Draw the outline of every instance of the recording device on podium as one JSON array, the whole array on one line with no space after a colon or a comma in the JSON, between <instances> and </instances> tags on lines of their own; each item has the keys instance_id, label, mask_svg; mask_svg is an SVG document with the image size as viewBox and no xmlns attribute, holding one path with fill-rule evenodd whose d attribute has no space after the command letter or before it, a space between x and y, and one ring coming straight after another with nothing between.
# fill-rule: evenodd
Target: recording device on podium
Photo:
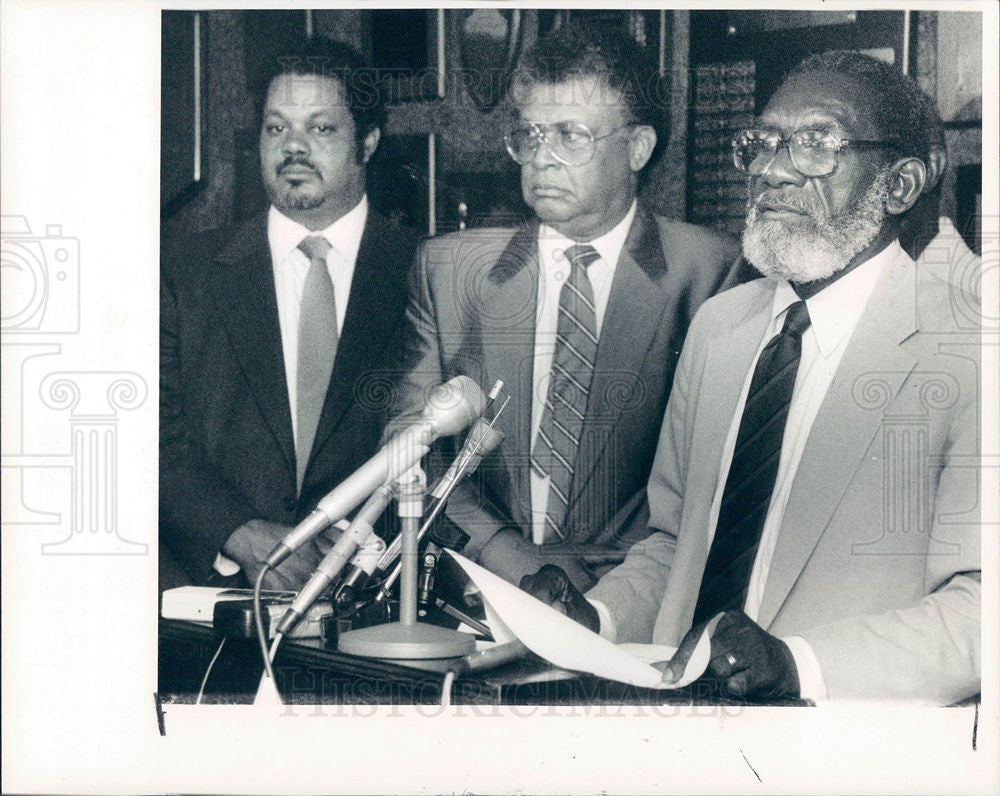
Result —
<instances>
[{"instance_id":1,"label":"recording device on podium","mask_svg":"<svg viewBox=\"0 0 1000 796\"><path fill-rule=\"evenodd\" d=\"M272 551L267 564L274 566L307 540L348 513L367 496L368 500L322 561L317 570L298 595L279 624L277 633L286 634L336 578L350 559L374 532L373 526L395 496L394 482L419 462L437 438L456 434L472 423L484 410L485 399L480 388L467 376L458 376L433 390L419 420L391 438L377 454L321 500L316 509Z\"/></svg>"},{"instance_id":2,"label":"recording device on podium","mask_svg":"<svg viewBox=\"0 0 1000 796\"><path fill-rule=\"evenodd\" d=\"M351 510L347 506L359 500L359 493L367 489L373 477L386 478L376 488L289 607L277 628L278 634L287 635L340 574L350 558L352 565L335 593L341 602L355 599L357 589L376 568L385 572L400 556L402 536L397 537L373 567L368 541L375 537L374 525L396 495L394 480L419 461L432 441L441 436L457 433L480 414L457 457L432 490L429 510L418 532L417 542L423 537L461 479L475 470L484 456L500 444L503 434L496 427L496 421L509 399L504 393L502 400L503 381L495 382L486 403L478 386L467 377L459 376L434 390L420 420L392 438L381 451L353 475L324 498L314 512L277 547L271 557L279 561L308 538L307 533L317 533L339 513ZM400 572L398 563L383 586L382 595L394 583Z\"/></svg>"},{"instance_id":3,"label":"recording device on podium","mask_svg":"<svg viewBox=\"0 0 1000 796\"><path fill-rule=\"evenodd\" d=\"M220 595L217 590L201 589L194 597L198 606L196 619L204 622L210 615L217 635L226 638L257 638L267 673L260 687L274 690L273 661L283 638L321 637L325 647L336 637L339 650L353 655L411 661L432 658L431 667L452 661L450 672L472 672L519 657L524 652L503 644L488 656L477 650L475 635L453 629L456 619L487 639L493 638L488 627L456 606L464 604L464 597L452 598L454 606L443 600L437 563L441 552L429 532L457 485L477 469L484 457L497 448L504 438L496 423L510 399L497 380L487 397L471 378L459 376L433 389L419 418L390 439L380 451L320 500L315 509L270 552L252 590L252 606L244 594ZM262 593L263 576L312 538L334 524L342 531L303 589L297 595ZM459 433L472 426L456 458L428 492L420 462L437 439ZM380 516L393 500L397 501L402 532L388 547L373 529ZM369 578L379 587L366 595L375 609L366 619L354 622L333 609L346 603L363 603L357 599ZM389 591L399 579L398 600L393 606L398 621L391 622ZM419 616L437 611L431 619L451 628L418 620L418 604L425 609ZM174 615L168 610L172 595L164 595L164 618ZM420 542L424 541L422 570L418 569ZM372 614L380 614L374 625L369 621Z\"/></svg>"},{"instance_id":4,"label":"recording device on podium","mask_svg":"<svg viewBox=\"0 0 1000 796\"><path fill-rule=\"evenodd\" d=\"M313 602L312 592L319 593L325 588L323 581L336 576L367 534L363 525L358 524L354 533L345 532L338 540L323 572L318 575L310 591L283 619L269 651L263 622L260 595L264 578L269 570L277 566L302 545L326 528L344 518L384 485L393 483L418 464L434 441L442 436L456 434L472 423L483 411L485 399L480 388L469 377L457 376L432 391L419 419L394 437L377 453L350 476L319 501L318 506L271 551L259 572L254 587L254 620L267 678L274 683L272 660L285 634L281 628L290 630L301 616L306 602Z\"/></svg>"},{"instance_id":5,"label":"recording device on podium","mask_svg":"<svg viewBox=\"0 0 1000 796\"><path fill-rule=\"evenodd\" d=\"M260 644L267 675L273 682L273 661L282 638L316 634L304 617L314 617L314 603L322 612L322 636L329 642L328 629L337 636L340 651L355 655L414 660L424 658L457 658L474 652L475 636L445 627L419 622L417 604L436 611L441 620L461 620L483 636L490 637L488 627L444 600L435 585L437 557L442 551L427 535L458 483L477 469L484 457L497 448L504 438L496 423L509 400L501 381L496 381L487 397L471 378L458 376L432 390L418 419L391 438L375 455L320 500L315 509L270 552L253 588L253 625L248 620L247 608L235 603L213 613L218 635L246 638L255 634ZM268 599L265 618L261 588L265 574L318 534L335 523L343 530L303 589L291 599ZM461 449L441 478L427 492L420 462L439 438L456 434L472 425ZM364 604L358 598L369 579L380 588L365 595L376 608L376 624L363 620L354 623L340 613L330 618L330 608ZM402 532L388 547L373 528L394 499L398 505ZM396 621L390 623L388 592L399 579ZM418 575L419 545L425 540L423 572Z\"/></svg>"},{"instance_id":6,"label":"recording device on podium","mask_svg":"<svg viewBox=\"0 0 1000 796\"><path fill-rule=\"evenodd\" d=\"M334 593L334 603L342 606L355 603L358 591L376 569L385 572L400 556L403 534L399 535L373 566L367 541L375 537L374 525L396 495L395 483L388 480L376 489L323 560L314 574L292 602L277 628L277 632L286 636L336 579L352 554L350 567ZM503 381L496 381L462 448L449 468L430 492L431 499L421 525L417 533L417 544L424 537L458 483L476 469L484 456L497 447L504 436L496 427L496 422L510 398L503 391ZM482 394L477 386L466 377L459 376L447 384L459 390L460 397L456 402L452 395L431 396L424 418L432 412L438 412L434 434L421 433L419 441L431 436L435 438L449 432L458 422L469 423L465 416L457 418L450 416L442 422L440 411L445 400L454 402L467 412L469 408L482 403ZM397 562L395 568L387 575L378 594L384 597L401 572L401 564ZM451 614L466 619L472 619L456 609L452 609ZM388 473L399 468L389 466ZM412 434L409 428L401 434Z\"/></svg>"}]
</instances>

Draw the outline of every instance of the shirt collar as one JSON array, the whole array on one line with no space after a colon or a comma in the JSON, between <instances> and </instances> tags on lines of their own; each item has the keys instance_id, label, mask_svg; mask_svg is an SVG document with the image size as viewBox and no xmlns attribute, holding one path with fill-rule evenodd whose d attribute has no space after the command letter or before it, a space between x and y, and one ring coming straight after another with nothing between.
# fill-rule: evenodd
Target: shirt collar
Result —
<instances>
[{"instance_id":1,"label":"shirt collar","mask_svg":"<svg viewBox=\"0 0 1000 796\"><path fill-rule=\"evenodd\" d=\"M298 247L305 238L312 235L319 235L324 237L345 261L353 263L356 259L367 216L368 206L367 196L363 195L357 205L324 229L313 231L283 214L273 204L269 209L267 227L269 245L274 263L283 263Z\"/></svg>"},{"instance_id":2,"label":"shirt collar","mask_svg":"<svg viewBox=\"0 0 1000 796\"><path fill-rule=\"evenodd\" d=\"M637 211L637 201L633 200L629 210L617 225L601 236L587 242L613 270L616 266ZM554 252L563 251L580 243L563 235L545 223L540 223L538 233L539 247L543 254L541 258L543 268L554 261Z\"/></svg>"},{"instance_id":3,"label":"shirt collar","mask_svg":"<svg viewBox=\"0 0 1000 796\"><path fill-rule=\"evenodd\" d=\"M850 335L859 320L879 278L885 269L902 251L899 241L895 240L874 256L806 300L811 325L820 350L823 356L828 356L846 336ZM789 283L783 279L778 281L771 309L772 324L792 304L800 300Z\"/></svg>"}]
</instances>

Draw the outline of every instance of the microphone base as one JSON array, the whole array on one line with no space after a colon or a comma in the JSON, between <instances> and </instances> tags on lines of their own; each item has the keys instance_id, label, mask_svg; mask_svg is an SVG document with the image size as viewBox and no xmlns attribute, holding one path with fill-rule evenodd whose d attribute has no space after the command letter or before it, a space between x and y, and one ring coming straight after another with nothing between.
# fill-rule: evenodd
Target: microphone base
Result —
<instances>
[{"instance_id":1,"label":"microphone base","mask_svg":"<svg viewBox=\"0 0 1000 796\"><path fill-rule=\"evenodd\" d=\"M338 650L343 653L365 657L393 659L410 659L414 660L459 657L464 656L475 650L475 640L472 635L434 625L418 623L405 625L397 622L355 630L342 634L338 640Z\"/></svg>"}]
</instances>

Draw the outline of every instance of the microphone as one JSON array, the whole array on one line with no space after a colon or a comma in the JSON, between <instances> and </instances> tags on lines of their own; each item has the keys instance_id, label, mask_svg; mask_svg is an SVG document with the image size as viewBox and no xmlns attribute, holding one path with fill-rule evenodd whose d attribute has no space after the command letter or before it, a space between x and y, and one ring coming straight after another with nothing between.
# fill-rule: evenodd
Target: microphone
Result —
<instances>
[{"instance_id":1,"label":"microphone","mask_svg":"<svg viewBox=\"0 0 1000 796\"><path fill-rule=\"evenodd\" d=\"M374 525L394 496L394 486L390 483L382 485L372 494L351 523L323 559L310 579L295 598L277 626L276 633L286 635L342 570L348 559L355 551L374 531Z\"/></svg>"},{"instance_id":2,"label":"microphone","mask_svg":"<svg viewBox=\"0 0 1000 796\"><path fill-rule=\"evenodd\" d=\"M437 387L430 394L420 419L389 440L383 448L351 475L319 501L316 508L271 551L266 562L268 567L275 568L299 547L329 525L341 520L383 484L394 481L427 454L432 443L440 437L454 435L470 425L483 411L485 398L479 386L469 377L460 375Z\"/></svg>"},{"instance_id":3,"label":"microphone","mask_svg":"<svg viewBox=\"0 0 1000 796\"><path fill-rule=\"evenodd\" d=\"M455 487L462 478L475 472L482 458L497 448L504 439L504 434L483 418L479 418L467 438L465 445L447 472L442 476L429 493L427 517L422 524L420 538L425 534ZM384 570L399 556L401 543L398 536L387 546L378 563L378 569ZM391 579L386 585L391 585Z\"/></svg>"},{"instance_id":4,"label":"microphone","mask_svg":"<svg viewBox=\"0 0 1000 796\"><path fill-rule=\"evenodd\" d=\"M483 458L498 447L504 438L503 432L496 428L496 420L509 401L509 395L503 392L504 383L498 379L491 389L482 416L477 419L458 454L446 473L438 480L430 492L424 519L417 538L422 539L454 488L461 479L475 472ZM350 613L358 593L375 571L387 569L400 554L401 538L397 535L373 565L370 559L362 561L360 554L355 556L345 576L335 591L334 597L335 607L339 615ZM384 590L392 585L398 572L398 568L386 580Z\"/></svg>"},{"instance_id":5,"label":"microphone","mask_svg":"<svg viewBox=\"0 0 1000 796\"><path fill-rule=\"evenodd\" d=\"M497 448L504 438L504 433L494 426L495 419L484 416L477 419L465 442L463 447L447 471L438 481L430 493L431 498L440 500L450 494L461 478L475 472L484 457Z\"/></svg>"}]
</instances>

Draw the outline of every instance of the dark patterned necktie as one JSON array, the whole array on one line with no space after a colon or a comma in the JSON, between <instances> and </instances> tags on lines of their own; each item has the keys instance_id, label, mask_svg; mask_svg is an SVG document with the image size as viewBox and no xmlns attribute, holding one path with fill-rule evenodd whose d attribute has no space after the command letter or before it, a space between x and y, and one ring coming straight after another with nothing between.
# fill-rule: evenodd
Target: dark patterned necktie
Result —
<instances>
[{"instance_id":1,"label":"dark patterned necktie","mask_svg":"<svg viewBox=\"0 0 1000 796\"><path fill-rule=\"evenodd\" d=\"M565 256L571 265L571 272L560 292L556 339L548 393L531 458L532 467L538 475L550 477L550 485L545 521L545 540L566 539L566 533L563 527L572 483L576 455L582 431L598 342L593 288L587 274L587 267L601 256L590 245L575 245L566 250Z\"/></svg>"},{"instance_id":2,"label":"dark patterned necktie","mask_svg":"<svg viewBox=\"0 0 1000 796\"><path fill-rule=\"evenodd\" d=\"M784 431L801 354L801 336L810 324L805 302L799 301L789 306L781 332L772 338L762 350L753 375L742 417L720 507L719 516L701 584L693 621L695 626L722 611L743 609L748 591L748 586L777 474Z\"/></svg>"},{"instance_id":3,"label":"dark patterned necktie","mask_svg":"<svg viewBox=\"0 0 1000 796\"><path fill-rule=\"evenodd\" d=\"M298 247L309 257L310 263L302 294L298 330L296 421L296 455L297 487L300 492L330 380L338 342L337 315L334 288L327 265L326 255L333 246L322 236L312 236L303 240Z\"/></svg>"}]
</instances>

